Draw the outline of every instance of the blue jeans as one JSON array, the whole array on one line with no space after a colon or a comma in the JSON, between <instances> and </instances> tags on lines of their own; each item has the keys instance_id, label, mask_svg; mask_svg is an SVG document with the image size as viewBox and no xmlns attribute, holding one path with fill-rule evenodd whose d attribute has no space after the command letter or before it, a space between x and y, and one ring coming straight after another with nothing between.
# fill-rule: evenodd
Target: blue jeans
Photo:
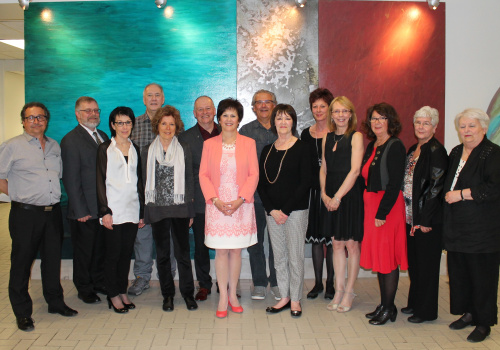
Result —
<instances>
[{"instance_id":1,"label":"blue jeans","mask_svg":"<svg viewBox=\"0 0 500 350\"><path fill-rule=\"evenodd\" d=\"M268 255L270 273L269 277L267 276L266 259L264 249L264 241L266 225L266 214L262 203L256 202L254 204L256 217L257 233L257 238L258 242L254 245L247 248L249 255L250 265L252 274L252 278L254 286L261 286L266 287L269 282L272 287L277 286L276 273L274 265L274 257L271 243L269 239L269 257Z\"/></svg>"},{"instance_id":2,"label":"blue jeans","mask_svg":"<svg viewBox=\"0 0 500 350\"><path fill-rule=\"evenodd\" d=\"M134 250L135 260L133 269L135 277L140 277L150 282L153 264L153 238L151 225L145 225L143 228L138 230L134 246ZM171 238L171 257L170 255L172 273L174 277L177 265L173 253L173 243Z\"/></svg>"}]
</instances>

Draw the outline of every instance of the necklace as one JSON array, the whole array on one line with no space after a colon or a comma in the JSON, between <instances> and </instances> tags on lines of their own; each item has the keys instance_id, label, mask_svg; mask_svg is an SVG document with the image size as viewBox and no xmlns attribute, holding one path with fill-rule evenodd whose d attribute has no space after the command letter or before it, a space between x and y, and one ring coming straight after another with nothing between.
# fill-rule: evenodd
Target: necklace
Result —
<instances>
[{"instance_id":1,"label":"necklace","mask_svg":"<svg viewBox=\"0 0 500 350\"><path fill-rule=\"evenodd\" d=\"M276 178L272 181L269 179L266 166L268 157L274 145L275 149L276 148L275 146L276 140L271 146L265 160L264 164L264 168L267 181L271 184L274 184L277 180L280 174L281 169L283 161L287 153L288 149L288 147L286 150L280 162L280 164ZM277 148L276 151L278 151Z\"/></svg>"},{"instance_id":2,"label":"necklace","mask_svg":"<svg viewBox=\"0 0 500 350\"><path fill-rule=\"evenodd\" d=\"M342 134L340 138L338 140L337 137L338 136L340 135L334 134L333 137L333 139L336 145L339 141L341 141L342 140L345 135L346 134Z\"/></svg>"},{"instance_id":3,"label":"necklace","mask_svg":"<svg viewBox=\"0 0 500 350\"><path fill-rule=\"evenodd\" d=\"M232 141L234 142L228 143L224 143L224 141L222 145L223 149L227 150L231 150L235 148L236 140Z\"/></svg>"}]
</instances>

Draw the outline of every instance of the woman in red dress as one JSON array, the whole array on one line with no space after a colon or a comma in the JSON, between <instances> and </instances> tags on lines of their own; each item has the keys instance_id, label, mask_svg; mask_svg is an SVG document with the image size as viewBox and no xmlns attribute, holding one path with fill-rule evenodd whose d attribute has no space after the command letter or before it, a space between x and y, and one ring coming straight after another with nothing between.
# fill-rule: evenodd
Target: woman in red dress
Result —
<instances>
[{"instance_id":1,"label":"woman in red dress","mask_svg":"<svg viewBox=\"0 0 500 350\"><path fill-rule=\"evenodd\" d=\"M397 138L402 128L398 114L392 106L386 103L381 103L368 108L366 119L362 126L368 137L371 141L366 149L362 164L362 175L365 180L366 188L363 196L365 213L364 220L364 237L361 252L360 264L363 268L370 269L377 273L381 295L381 302L374 311L365 316L370 319L369 323L375 325L384 325L389 319L394 322L397 315L397 309L394 304L399 278L399 266L404 270L408 270L406 240L405 207L401 189L404 177L406 152L403 143Z\"/></svg>"}]
</instances>

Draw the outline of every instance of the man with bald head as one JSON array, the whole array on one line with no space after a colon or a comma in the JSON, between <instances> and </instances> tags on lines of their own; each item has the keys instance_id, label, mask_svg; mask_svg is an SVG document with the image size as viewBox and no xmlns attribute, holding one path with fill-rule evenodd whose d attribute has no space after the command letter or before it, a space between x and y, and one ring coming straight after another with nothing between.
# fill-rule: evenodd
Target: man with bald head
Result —
<instances>
[{"instance_id":1,"label":"man with bald head","mask_svg":"<svg viewBox=\"0 0 500 350\"><path fill-rule=\"evenodd\" d=\"M204 245L205 233L205 202L199 181L199 171L204 141L212 137L219 135L219 127L214 123L214 118L216 111L214 104L211 98L207 96L201 96L196 99L194 105L193 114L197 121L196 125L179 135L179 140L189 143L191 149L194 179L195 185L195 201L194 203L196 215L192 226L194 234L195 250L194 261L196 274L199 284L199 290L195 297L196 300L201 301L206 300L208 295L211 294L212 283L212 279L210 275L210 262L209 249Z\"/></svg>"}]
</instances>

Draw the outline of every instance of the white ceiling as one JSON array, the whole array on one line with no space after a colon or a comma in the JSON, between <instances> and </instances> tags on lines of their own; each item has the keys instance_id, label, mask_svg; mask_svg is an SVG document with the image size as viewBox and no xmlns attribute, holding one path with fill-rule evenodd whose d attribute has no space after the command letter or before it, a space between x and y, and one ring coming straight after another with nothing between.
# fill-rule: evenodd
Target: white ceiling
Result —
<instances>
[{"instance_id":1,"label":"white ceiling","mask_svg":"<svg viewBox=\"0 0 500 350\"><path fill-rule=\"evenodd\" d=\"M17 2L12 4L0 4L0 40L24 39L24 16L23 11L20 7ZM2 43L0 43L0 60L10 60L17 59L24 60L24 50Z\"/></svg>"}]
</instances>

